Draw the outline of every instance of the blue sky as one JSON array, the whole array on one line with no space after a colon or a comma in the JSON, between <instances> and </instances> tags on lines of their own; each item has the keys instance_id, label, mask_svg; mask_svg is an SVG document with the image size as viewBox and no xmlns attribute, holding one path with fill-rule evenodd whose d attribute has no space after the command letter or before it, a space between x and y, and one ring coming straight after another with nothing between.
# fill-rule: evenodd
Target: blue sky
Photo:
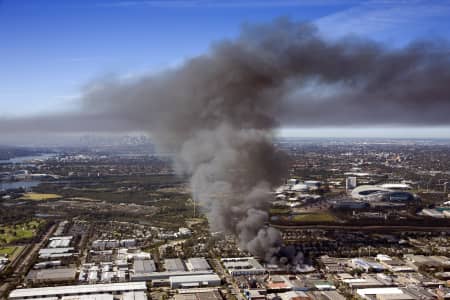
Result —
<instances>
[{"instance_id":1,"label":"blue sky","mask_svg":"<svg viewBox=\"0 0 450 300\"><path fill-rule=\"evenodd\" d=\"M74 107L81 88L92 79L110 74L127 77L160 70L180 63L187 58L204 53L212 42L237 35L241 24L247 22L265 22L281 16L317 23L323 35L331 39L348 34L358 34L382 41L395 47L417 38L450 38L450 1L367 1L311 0L299 1L289 0L193 1L183 0L171 1L79 0L75 1L49 0L0 0L0 117L31 115L51 111L68 110Z\"/></svg>"}]
</instances>

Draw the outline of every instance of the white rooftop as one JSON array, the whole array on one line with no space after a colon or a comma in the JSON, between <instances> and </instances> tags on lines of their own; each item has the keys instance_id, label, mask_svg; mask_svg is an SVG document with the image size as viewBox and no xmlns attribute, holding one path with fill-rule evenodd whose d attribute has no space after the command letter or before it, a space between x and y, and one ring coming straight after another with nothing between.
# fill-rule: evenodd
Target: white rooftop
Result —
<instances>
[{"instance_id":1,"label":"white rooftop","mask_svg":"<svg viewBox=\"0 0 450 300\"><path fill-rule=\"evenodd\" d=\"M216 274L207 274L206 275L202 275L182 276L173 276L169 278L170 282L173 283L178 283L193 282L197 282L220 281L220 277Z\"/></svg>"},{"instance_id":2,"label":"white rooftop","mask_svg":"<svg viewBox=\"0 0 450 300\"><path fill-rule=\"evenodd\" d=\"M361 289L357 289L357 294L361 296L361 297L365 297L365 295L385 295L390 294L388 295L397 294L402 294L404 293L401 289L393 287L389 287L387 288L371 288Z\"/></svg>"},{"instance_id":3,"label":"white rooftop","mask_svg":"<svg viewBox=\"0 0 450 300\"><path fill-rule=\"evenodd\" d=\"M29 297L33 297L54 296L63 295L67 296L72 295L87 294L91 293L94 294L114 292L137 291L141 290L145 291L147 287L145 282L129 282L125 283L98 284L88 285L74 285L66 286L50 287L36 288L20 289L16 289L11 292L9 296L10 299L17 299Z\"/></svg>"},{"instance_id":4,"label":"white rooftop","mask_svg":"<svg viewBox=\"0 0 450 300\"><path fill-rule=\"evenodd\" d=\"M115 297L111 294L92 294L90 295L83 295L65 296L60 299L62 300L113 300L113 297Z\"/></svg>"}]
</instances>

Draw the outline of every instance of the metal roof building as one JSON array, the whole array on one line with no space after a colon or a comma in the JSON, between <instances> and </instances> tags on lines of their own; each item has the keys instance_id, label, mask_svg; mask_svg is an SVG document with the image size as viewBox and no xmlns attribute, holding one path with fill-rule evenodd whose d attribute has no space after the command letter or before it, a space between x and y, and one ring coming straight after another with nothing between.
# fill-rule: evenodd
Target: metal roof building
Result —
<instances>
[{"instance_id":1,"label":"metal roof building","mask_svg":"<svg viewBox=\"0 0 450 300\"><path fill-rule=\"evenodd\" d=\"M63 286L39 288L17 289L13 290L9 295L9 299L13 299L17 300L24 299L28 299L57 297L60 299L72 296L94 295L99 294L122 294L128 292L135 292L140 291L145 292L147 289L145 282L130 282L126 283L97 284L89 285L77 285Z\"/></svg>"},{"instance_id":2,"label":"metal roof building","mask_svg":"<svg viewBox=\"0 0 450 300\"><path fill-rule=\"evenodd\" d=\"M44 248L39 250L39 258L48 258L65 257L69 257L73 255L74 248L72 247L65 247L61 248Z\"/></svg>"},{"instance_id":3,"label":"metal roof building","mask_svg":"<svg viewBox=\"0 0 450 300\"><path fill-rule=\"evenodd\" d=\"M385 295L390 295L388 296L397 295L405 295L405 294L401 289L394 287L389 287L385 288L374 288L358 289L356 293L363 299L367 299L369 300L374 298L372 297L377 297L377 300L380 296Z\"/></svg>"},{"instance_id":4,"label":"metal roof building","mask_svg":"<svg viewBox=\"0 0 450 300\"><path fill-rule=\"evenodd\" d=\"M130 274L130 279L133 281L148 281L168 279L173 276L187 276L204 275L213 274L215 273L211 270L207 270L203 271L183 271L161 272L144 273L138 274Z\"/></svg>"},{"instance_id":5,"label":"metal roof building","mask_svg":"<svg viewBox=\"0 0 450 300\"><path fill-rule=\"evenodd\" d=\"M62 300L113 300L114 296L111 294L94 294L92 295L83 295L69 296L65 296L60 299Z\"/></svg>"},{"instance_id":6,"label":"metal roof building","mask_svg":"<svg viewBox=\"0 0 450 300\"><path fill-rule=\"evenodd\" d=\"M216 274L210 274L206 275L184 276L174 276L169 278L171 289L183 288L200 287L205 286L209 287L210 286L218 286L222 283L220 277Z\"/></svg>"},{"instance_id":7,"label":"metal roof building","mask_svg":"<svg viewBox=\"0 0 450 300\"><path fill-rule=\"evenodd\" d=\"M47 269L31 270L28 274L26 278L31 281L35 283L41 283L48 282L46 283L54 282L75 281L77 269L73 268L58 268L56 269Z\"/></svg>"},{"instance_id":8,"label":"metal roof building","mask_svg":"<svg viewBox=\"0 0 450 300\"><path fill-rule=\"evenodd\" d=\"M134 272L130 274L130 280L133 281L147 281L152 279L151 275L156 271L156 267L154 262L155 261L146 259L147 260L139 260L135 259L133 264Z\"/></svg>"},{"instance_id":9,"label":"metal roof building","mask_svg":"<svg viewBox=\"0 0 450 300\"><path fill-rule=\"evenodd\" d=\"M152 260L144 259L146 260L136 260L135 258L133 265L134 270L135 274L140 273L148 273L155 272L156 270L155 262Z\"/></svg>"},{"instance_id":10,"label":"metal roof building","mask_svg":"<svg viewBox=\"0 0 450 300\"><path fill-rule=\"evenodd\" d=\"M48 248L66 248L69 246L72 239L72 236L61 236L57 237L53 237L49 238L50 244L49 242Z\"/></svg>"},{"instance_id":11,"label":"metal roof building","mask_svg":"<svg viewBox=\"0 0 450 300\"><path fill-rule=\"evenodd\" d=\"M321 291L320 294L324 300L345 300L345 297L340 294L336 291Z\"/></svg>"},{"instance_id":12,"label":"metal roof building","mask_svg":"<svg viewBox=\"0 0 450 300\"><path fill-rule=\"evenodd\" d=\"M224 266L230 275L234 276L247 275L263 275L266 271L256 259L252 257L240 257L238 258L222 258L221 260Z\"/></svg>"},{"instance_id":13,"label":"metal roof building","mask_svg":"<svg viewBox=\"0 0 450 300\"><path fill-rule=\"evenodd\" d=\"M175 259L165 259L164 262L165 269L170 272L175 271L186 271L185 265L184 264L182 260L178 258L173 258Z\"/></svg>"},{"instance_id":14,"label":"metal roof building","mask_svg":"<svg viewBox=\"0 0 450 300\"><path fill-rule=\"evenodd\" d=\"M189 271L194 271L211 270L211 268L209 264L205 258L201 257L197 257L195 258L191 258L187 259L186 264L187 267Z\"/></svg>"}]
</instances>

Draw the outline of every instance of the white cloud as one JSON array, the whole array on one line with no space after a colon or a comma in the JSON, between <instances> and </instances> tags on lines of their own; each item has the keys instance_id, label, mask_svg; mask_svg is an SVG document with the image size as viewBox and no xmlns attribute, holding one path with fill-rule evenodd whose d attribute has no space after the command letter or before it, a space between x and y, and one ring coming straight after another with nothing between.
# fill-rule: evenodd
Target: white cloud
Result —
<instances>
[{"instance_id":1,"label":"white cloud","mask_svg":"<svg viewBox=\"0 0 450 300\"><path fill-rule=\"evenodd\" d=\"M335 13L319 19L315 22L323 34L330 38L337 38L348 34L363 35L374 35L392 30L404 29L406 31L412 28L408 27L432 18L450 16L450 2L446 1L370 1L340 12Z\"/></svg>"}]
</instances>

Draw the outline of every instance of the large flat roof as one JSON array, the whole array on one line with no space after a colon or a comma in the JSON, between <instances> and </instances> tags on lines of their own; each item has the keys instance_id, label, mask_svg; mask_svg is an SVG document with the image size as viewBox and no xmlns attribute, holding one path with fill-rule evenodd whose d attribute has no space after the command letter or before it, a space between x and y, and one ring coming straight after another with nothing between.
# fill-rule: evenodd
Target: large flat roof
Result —
<instances>
[{"instance_id":1,"label":"large flat roof","mask_svg":"<svg viewBox=\"0 0 450 300\"><path fill-rule=\"evenodd\" d=\"M198 257L194 258L189 258L186 262L186 266L187 266L189 270L210 270L211 268L206 259L202 257Z\"/></svg>"},{"instance_id":2,"label":"large flat roof","mask_svg":"<svg viewBox=\"0 0 450 300\"><path fill-rule=\"evenodd\" d=\"M146 273L155 272L156 270L156 268L155 264L153 260L137 260L135 259L133 264L134 270L136 274L141 273Z\"/></svg>"},{"instance_id":3,"label":"large flat roof","mask_svg":"<svg viewBox=\"0 0 450 300\"><path fill-rule=\"evenodd\" d=\"M186 271L156 272L147 273L135 274L139 277L136 278L140 278L139 276L145 276L146 280L150 280L167 279L170 277L175 276L187 276L204 275L213 274L215 273L211 270L206 270L202 271ZM137 277L135 276L131 275L133 276L131 277Z\"/></svg>"},{"instance_id":4,"label":"large flat roof","mask_svg":"<svg viewBox=\"0 0 450 300\"><path fill-rule=\"evenodd\" d=\"M119 292L145 290L147 289L146 284L144 281L140 282L114 283L108 284L78 285L74 285L53 287L36 288L20 289L16 289L11 292L9 296L10 299L33 297L51 296L66 295L66 296L71 295L83 294L98 293Z\"/></svg>"},{"instance_id":5,"label":"large flat roof","mask_svg":"<svg viewBox=\"0 0 450 300\"><path fill-rule=\"evenodd\" d=\"M50 269L32 270L28 273L27 277L32 280L51 280L53 281L58 280L62 281L71 279L73 280L75 279L77 270L74 268L60 268L58 269Z\"/></svg>"},{"instance_id":6,"label":"large flat roof","mask_svg":"<svg viewBox=\"0 0 450 300\"><path fill-rule=\"evenodd\" d=\"M401 289L394 287L387 287L385 288L371 288L361 289L357 289L357 294L364 297L366 295L377 295L396 294L404 294L404 293Z\"/></svg>"},{"instance_id":7,"label":"large flat roof","mask_svg":"<svg viewBox=\"0 0 450 300\"><path fill-rule=\"evenodd\" d=\"M253 270L257 269L260 270L264 270L264 269L261 265L255 258L251 257L243 257L241 258L222 258L221 260L227 270L228 269L229 271L238 270L236 271L245 270Z\"/></svg>"},{"instance_id":8,"label":"large flat roof","mask_svg":"<svg viewBox=\"0 0 450 300\"><path fill-rule=\"evenodd\" d=\"M111 294L92 294L90 295L84 295L66 296L62 297L61 300L113 300L113 297L115 297Z\"/></svg>"},{"instance_id":9,"label":"large flat roof","mask_svg":"<svg viewBox=\"0 0 450 300\"><path fill-rule=\"evenodd\" d=\"M220 281L220 277L216 274L206 274L204 275L200 275L180 276L172 276L169 278L170 282L174 283L193 282L200 282L207 281L205 282L212 281Z\"/></svg>"},{"instance_id":10,"label":"large flat roof","mask_svg":"<svg viewBox=\"0 0 450 300\"><path fill-rule=\"evenodd\" d=\"M165 259L164 262L165 269L168 271L185 271L186 269L184 264L182 260L178 258L174 258L170 259Z\"/></svg>"}]
</instances>

